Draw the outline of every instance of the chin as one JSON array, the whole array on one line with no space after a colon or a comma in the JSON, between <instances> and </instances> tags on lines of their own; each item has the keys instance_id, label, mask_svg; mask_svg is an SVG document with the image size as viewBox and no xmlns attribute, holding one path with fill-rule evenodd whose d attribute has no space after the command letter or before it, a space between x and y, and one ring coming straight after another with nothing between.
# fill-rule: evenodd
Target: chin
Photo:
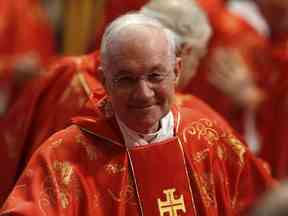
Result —
<instances>
[{"instance_id":1,"label":"chin","mask_svg":"<svg viewBox=\"0 0 288 216\"><path fill-rule=\"evenodd\" d=\"M132 121L130 122L128 127L131 129L132 129L139 132L148 131L149 131L149 129L153 128L156 123L157 125L158 121L159 123L160 117L159 120L155 121L155 118L147 119L143 120L143 118L141 118L137 121L136 117L135 119L134 117L133 122Z\"/></svg>"}]
</instances>

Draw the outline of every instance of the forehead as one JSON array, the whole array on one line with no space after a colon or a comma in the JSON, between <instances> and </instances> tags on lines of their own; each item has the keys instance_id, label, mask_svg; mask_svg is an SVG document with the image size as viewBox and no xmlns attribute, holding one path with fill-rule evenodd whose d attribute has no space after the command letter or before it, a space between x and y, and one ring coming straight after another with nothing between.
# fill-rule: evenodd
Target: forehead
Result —
<instances>
[{"instance_id":1,"label":"forehead","mask_svg":"<svg viewBox=\"0 0 288 216\"><path fill-rule=\"evenodd\" d=\"M109 64L115 68L124 67L119 69L131 68L136 67L148 67L159 64L167 64L169 61L169 53L168 51L169 47L167 38L164 32L158 29L150 27L145 27L141 28L127 28L124 30L119 32L118 37L112 41L109 47L108 54L108 58Z\"/></svg>"}]
</instances>

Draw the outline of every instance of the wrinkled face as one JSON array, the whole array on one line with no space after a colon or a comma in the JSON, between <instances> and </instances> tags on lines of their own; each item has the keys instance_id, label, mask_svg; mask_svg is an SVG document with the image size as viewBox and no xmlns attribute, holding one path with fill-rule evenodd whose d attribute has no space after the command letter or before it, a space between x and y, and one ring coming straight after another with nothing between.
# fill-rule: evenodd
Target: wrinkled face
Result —
<instances>
[{"instance_id":1,"label":"wrinkled face","mask_svg":"<svg viewBox=\"0 0 288 216\"><path fill-rule=\"evenodd\" d=\"M118 38L113 41L113 46L110 47L112 51L108 55L108 62L109 68L104 69L104 83L107 93L110 97L114 111L118 116L129 128L142 133L149 133L158 129L158 124L160 119L169 112L175 93L175 86L178 70L171 63L168 53L168 43L165 35L157 29L147 27L147 29L128 31L121 31Z\"/></svg>"}]
</instances>

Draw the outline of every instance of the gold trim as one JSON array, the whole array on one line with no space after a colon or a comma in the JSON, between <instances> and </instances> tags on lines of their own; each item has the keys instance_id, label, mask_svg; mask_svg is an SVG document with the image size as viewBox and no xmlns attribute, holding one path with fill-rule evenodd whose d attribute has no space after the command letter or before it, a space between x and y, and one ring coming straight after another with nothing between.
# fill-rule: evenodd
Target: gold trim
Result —
<instances>
[{"instance_id":1,"label":"gold trim","mask_svg":"<svg viewBox=\"0 0 288 216\"><path fill-rule=\"evenodd\" d=\"M181 115L179 110L177 106L176 108L177 116L177 120L175 128L176 128L176 135L178 133L180 125L180 121Z\"/></svg>"},{"instance_id":2,"label":"gold trim","mask_svg":"<svg viewBox=\"0 0 288 216\"><path fill-rule=\"evenodd\" d=\"M190 194L191 194L192 204L193 209L194 213L195 216L197 215L195 204L193 197L192 188L190 184L190 180L189 175L187 168L186 157L185 159L185 154L184 150L183 145L180 139L177 137L178 142L179 140L179 144L182 154L182 155L184 159L185 172L188 179L189 185L188 183Z\"/></svg>"},{"instance_id":3,"label":"gold trim","mask_svg":"<svg viewBox=\"0 0 288 216\"><path fill-rule=\"evenodd\" d=\"M131 169L133 177L133 181L135 186L136 192L138 198L140 210L141 211L141 215L144 216L143 208L141 199L139 193L137 185L138 185L136 180L135 171L134 173L133 163L131 157L130 152L128 148L126 148L126 151L128 155L129 161L130 163L129 164L131 165Z\"/></svg>"}]
</instances>

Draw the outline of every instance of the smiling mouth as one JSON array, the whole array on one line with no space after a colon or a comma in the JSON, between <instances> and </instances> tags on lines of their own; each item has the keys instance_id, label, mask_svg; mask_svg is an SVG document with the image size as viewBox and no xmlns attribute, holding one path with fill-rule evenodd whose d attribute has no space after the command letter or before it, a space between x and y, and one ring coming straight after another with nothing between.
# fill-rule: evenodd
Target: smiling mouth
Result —
<instances>
[{"instance_id":1,"label":"smiling mouth","mask_svg":"<svg viewBox=\"0 0 288 216\"><path fill-rule=\"evenodd\" d=\"M139 110L147 110L153 107L153 105L147 105L145 106L131 106L132 109Z\"/></svg>"}]
</instances>

